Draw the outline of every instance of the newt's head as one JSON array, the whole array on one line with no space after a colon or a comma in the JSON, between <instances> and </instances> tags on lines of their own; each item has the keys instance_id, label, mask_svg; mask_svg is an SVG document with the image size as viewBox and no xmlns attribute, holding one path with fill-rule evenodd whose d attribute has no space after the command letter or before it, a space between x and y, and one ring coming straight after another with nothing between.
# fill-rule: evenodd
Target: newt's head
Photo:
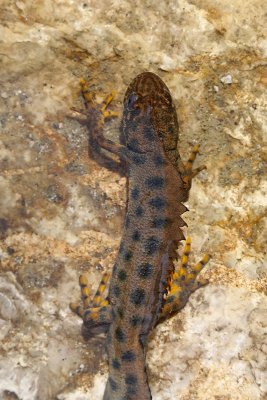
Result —
<instances>
[{"instance_id":1,"label":"newt's head","mask_svg":"<svg viewBox=\"0 0 267 400\"><path fill-rule=\"evenodd\" d=\"M176 150L178 135L178 124L176 111L169 91L167 87L161 79L156 75L150 72L144 72L136 77L129 86L126 92L124 100L124 109L122 126L127 146L134 151L143 153L151 151L161 143L166 153Z\"/></svg>"}]
</instances>

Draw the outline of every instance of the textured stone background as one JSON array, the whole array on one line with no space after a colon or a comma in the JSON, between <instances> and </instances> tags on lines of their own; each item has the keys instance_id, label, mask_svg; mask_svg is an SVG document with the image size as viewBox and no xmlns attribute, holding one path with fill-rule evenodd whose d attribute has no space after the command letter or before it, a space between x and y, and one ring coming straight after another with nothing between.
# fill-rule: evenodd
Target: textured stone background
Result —
<instances>
[{"instance_id":1,"label":"textured stone background","mask_svg":"<svg viewBox=\"0 0 267 400\"><path fill-rule=\"evenodd\" d=\"M15 1L1 0L0 54L1 65L0 86L1 133L0 138L0 231L1 239L0 312L1 340L0 363L0 398L4 400L69 400L102 399L107 370L103 338L95 338L86 344L80 334L81 321L68 309L69 302L79 298L78 277L81 272L87 272L92 288L96 288L103 270L110 270L119 244L125 204L125 180L115 173L109 172L88 157L87 132L77 122L69 118L71 107L82 107L79 91L79 78L88 78L101 99L113 89L118 92L112 108L121 113L123 96L127 86L135 75L145 70L158 73L170 88L177 107L180 124L181 153L186 160L193 142L202 145L198 163L208 166L194 181L189 204L190 212L185 216L193 242L192 262L208 251L214 256L203 274L210 278L210 285L196 292L182 312L156 329L151 336L147 355L149 378L154 400L267 400L267 269L264 259L266 232L266 185L267 81L267 0L128 1L63 0ZM119 121L115 120L106 126L108 135L117 141Z\"/></svg>"}]
</instances>

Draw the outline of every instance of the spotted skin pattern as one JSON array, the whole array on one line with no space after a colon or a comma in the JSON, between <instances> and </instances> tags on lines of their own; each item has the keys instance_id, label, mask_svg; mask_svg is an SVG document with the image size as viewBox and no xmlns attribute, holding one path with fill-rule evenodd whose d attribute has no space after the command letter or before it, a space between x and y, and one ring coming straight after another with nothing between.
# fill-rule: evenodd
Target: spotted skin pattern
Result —
<instances>
[{"instance_id":1,"label":"spotted skin pattern","mask_svg":"<svg viewBox=\"0 0 267 400\"><path fill-rule=\"evenodd\" d=\"M155 325L183 307L191 293L199 287L207 283L206 281L196 281L196 277L208 260L207 255L188 272L187 263L190 247L190 238L186 244L179 271L174 272L174 262L177 258L177 245L184 238L181 228L185 224L181 216L187 209L183 204L188 198L192 178L200 169L193 171L192 164L199 149L196 145L188 162L184 165L177 150L178 134L178 124L176 111L168 88L158 76L148 71L137 76L130 85L125 94L122 127L126 146L116 144L104 138L100 129L107 114L103 117L108 100L101 110L91 106L92 111L88 117L93 137L98 146L118 156L126 162L128 167L126 217L120 246L112 273L107 299L103 294L108 278L105 274L96 295L91 300L87 282L84 276L80 277L83 306L71 305L71 309L84 319L83 330L87 337L102 331L107 332L107 347L109 363L109 376L104 395L103 400L152 400L145 365L145 347L148 336ZM88 100L83 86L84 99Z\"/></svg>"}]
</instances>

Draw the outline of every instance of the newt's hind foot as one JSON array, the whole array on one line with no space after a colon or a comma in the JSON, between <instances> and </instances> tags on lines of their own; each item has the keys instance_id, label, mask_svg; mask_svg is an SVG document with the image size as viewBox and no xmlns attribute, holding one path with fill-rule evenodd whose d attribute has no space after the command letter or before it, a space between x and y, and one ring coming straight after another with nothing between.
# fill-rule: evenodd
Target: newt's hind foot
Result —
<instances>
[{"instance_id":1,"label":"newt's hind foot","mask_svg":"<svg viewBox=\"0 0 267 400\"><path fill-rule=\"evenodd\" d=\"M74 303L70 303L70 309L83 319L83 332L84 336L89 337L99 333L107 331L109 325L111 321L111 308L108 301L104 296L104 294L109 277L109 274L105 273L102 277L101 281L97 290L94 296L92 298L88 284L87 279L84 274L79 277L79 281L81 292L82 305Z\"/></svg>"},{"instance_id":2,"label":"newt's hind foot","mask_svg":"<svg viewBox=\"0 0 267 400\"><path fill-rule=\"evenodd\" d=\"M190 253L191 245L191 240L189 236L186 240L184 251L182 257L180 266L177 271L175 271L171 279L169 284L169 288L163 308L160 316L160 320L168 318L172 313L177 312L184 307L190 296L195 290L208 284L208 280L203 278L197 279L197 276L208 262L210 258L210 256L206 254L198 263L188 269L188 257Z\"/></svg>"}]
</instances>

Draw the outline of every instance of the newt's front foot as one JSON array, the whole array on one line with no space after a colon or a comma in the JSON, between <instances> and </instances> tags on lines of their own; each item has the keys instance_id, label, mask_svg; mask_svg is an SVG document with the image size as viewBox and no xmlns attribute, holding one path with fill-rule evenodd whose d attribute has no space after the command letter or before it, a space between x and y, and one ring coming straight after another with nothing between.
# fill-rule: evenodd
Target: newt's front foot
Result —
<instances>
[{"instance_id":1,"label":"newt's front foot","mask_svg":"<svg viewBox=\"0 0 267 400\"><path fill-rule=\"evenodd\" d=\"M178 171L180 172L183 182L187 185L189 189L191 188L192 180L198 173L207 168L203 165L197 168L193 169L193 165L197 155L199 151L200 146L198 144L193 147L193 148L187 162L186 161L185 166L180 159L180 161L178 167Z\"/></svg>"},{"instance_id":2,"label":"newt's front foot","mask_svg":"<svg viewBox=\"0 0 267 400\"><path fill-rule=\"evenodd\" d=\"M81 93L84 100L85 105L86 109L90 112L93 109L97 109L99 112L100 117L101 115L101 122L103 125L105 121L110 118L119 116L119 113L111 110L108 110L107 108L115 97L115 91L112 91L109 95L108 94L100 104L96 100L96 93L90 90L88 85L86 81L83 79L80 80Z\"/></svg>"}]
</instances>

